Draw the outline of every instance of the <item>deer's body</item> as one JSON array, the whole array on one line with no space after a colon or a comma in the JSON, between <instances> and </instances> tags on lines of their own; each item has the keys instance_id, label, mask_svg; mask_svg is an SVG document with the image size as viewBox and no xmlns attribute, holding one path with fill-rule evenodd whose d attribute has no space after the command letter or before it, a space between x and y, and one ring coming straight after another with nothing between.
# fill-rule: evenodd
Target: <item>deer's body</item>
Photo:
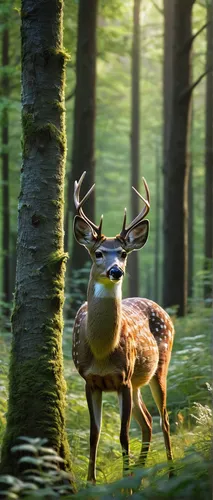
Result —
<instances>
[{"instance_id":1,"label":"deer's body","mask_svg":"<svg viewBox=\"0 0 213 500\"><path fill-rule=\"evenodd\" d=\"M139 298L129 298L122 300L122 284L128 253L141 248L147 240L149 226L147 220L143 220L149 208L149 192L146 182L145 186L148 200L143 200L146 207L126 229L126 214L121 233L114 238L107 238L101 233L102 219L98 228L87 218L82 209L82 205L92 190L79 202L80 189L85 173L79 181L75 183L75 202L78 213L74 221L74 233L78 242L86 247L89 252L93 262L91 270L88 288L87 302L83 304L76 315L73 333L73 359L78 372L86 380L86 394L90 417L90 457L88 475L88 480L95 482L96 478L95 470L97 449L101 425L102 391L117 391L119 399L121 420L120 442L122 447L124 471L128 470L129 464L129 427L132 412L141 428L143 441L139 460L142 466L145 462L150 445L152 430L152 419L141 397L140 387L149 384L160 414L168 460L172 460L168 416L166 408L166 380L173 342L174 330L171 320L166 312L159 306L151 300Z\"/></svg>"},{"instance_id":2,"label":"deer's body","mask_svg":"<svg viewBox=\"0 0 213 500\"><path fill-rule=\"evenodd\" d=\"M87 302L80 308L76 316L73 334L73 360L79 373L93 390L97 388L103 391L120 391L122 385L131 382L133 389L149 384L155 373L161 371L161 367L169 364L174 332L173 324L165 311L155 303L150 300L138 298L130 298L122 300L101 297L95 300L93 306L94 323L97 324L98 348L100 355L96 356L93 352L93 336L88 335L88 307ZM107 314L120 308L121 321L118 327L118 333L112 322L112 330L108 331L108 321ZM105 323L106 329L105 335L103 335L103 327ZM103 309L106 314L103 318ZM104 351L109 352L103 356Z\"/></svg>"}]
</instances>

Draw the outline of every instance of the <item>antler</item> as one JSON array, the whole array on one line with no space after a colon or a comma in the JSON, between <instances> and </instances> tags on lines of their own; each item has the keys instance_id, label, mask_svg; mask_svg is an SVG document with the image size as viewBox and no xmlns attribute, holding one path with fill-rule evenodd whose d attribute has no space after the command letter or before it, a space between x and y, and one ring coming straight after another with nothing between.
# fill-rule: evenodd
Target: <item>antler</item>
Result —
<instances>
[{"instance_id":1,"label":"antler","mask_svg":"<svg viewBox=\"0 0 213 500\"><path fill-rule=\"evenodd\" d=\"M80 178L78 182L76 181L75 180L74 187L74 201L77 212L79 216L83 219L94 229L97 234L98 238L100 238L102 234L102 228L103 214L101 217L99 226L95 225L85 214L83 211L82 206L88 198L93 190L94 190L95 184L93 184L91 188L89 190L85 195L81 201L79 200L80 194L81 185L82 185L84 178L86 174L86 171L84 171Z\"/></svg>"},{"instance_id":2,"label":"antler","mask_svg":"<svg viewBox=\"0 0 213 500\"><path fill-rule=\"evenodd\" d=\"M134 227L138 222L142 221L147 214L148 214L150 207L150 194L149 190L148 185L144 177L143 176L143 181L146 192L147 201L132 185L132 188L140 198L145 204L145 206L142 210L133 220L126 228L126 207L124 210L124 217L122 229L119 236L122 238L125 238L128 231Z\"/></svg>"}]
</instances>

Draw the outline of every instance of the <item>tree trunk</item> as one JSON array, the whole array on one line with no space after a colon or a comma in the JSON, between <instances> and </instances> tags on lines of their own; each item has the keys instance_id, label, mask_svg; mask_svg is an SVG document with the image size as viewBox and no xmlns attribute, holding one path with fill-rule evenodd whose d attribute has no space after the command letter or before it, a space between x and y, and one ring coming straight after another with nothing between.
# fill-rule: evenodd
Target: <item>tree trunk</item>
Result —
<instances>
[{"instance_id":1,"label":"tree trunk","mask_svg":"<svg viewBox=\"0 0 213 500\"><path fill-rule=\"evenodd\" d=\"M176 306L178 315L182 316L186 314L187 300L188 266L188 181L189 177L188 144L190 128L191 105L191 93L190 89L191 81L191 45L190 41L192 37L192 7L195 0L175 0L174 7L174 32L173 55L173 76L171 128L169 135L168 146L168 152L166 160L164 204L164 287L163 294L165 307Z\"/></svg>"},{"instance_id":2,"label":"tree trunk","mask_svg":"<svg viewBox=\"0 0 213 500\"><path fill-rule=\"evenodd\" d=\"M212 69L207 74L206 81L206 139L205 150L206 148L205 157L205 238L204 253L205 257L204 268L206 272L206 275L204 287L204 299L211 299L212 295L212 282L213 236L212 218L213 212L213 70L212 72L213 62L213 2L212 1L208 3L207 12L207 19L208 23L207 30L207 60L206 62L207 70Z\"/></svg>"},{"instance_id":3,"label":"tree trunk","mask_svg":"<svg viewBox=\"0 0 213 500\"><path fill-rule=\"evenodd\" d=\"M188 296L189 298L193 298L193 285L194 263L194 211L193 188L193 172L192 155L190 155L188 160L190 163L189 184L188 187Z\"/></svg>"},{"instance_id":4,"label":"tree trunk","mask_svg":"<svg viewBox=\"0 0 213 500\"><path fill-rule=\"evenodd\" d=\"M10 290L10 219L9 212L10 214L9 205L9 135L8 110L9 88L9 79L7 71L9 66L9 32L7 24L9 15L6 15L4 20L6 26L3 30L2 35L2 66L3 70L2 83L2 92L5 102L2 114L2 248L3 254L2 265L3 299L8 305L8 314L9 312L9 304L11 299Z\"/></svg>"},{"instance_id":5,"label":"tree trunk","mask_svg":"<svg viewBox=\"0 0 213 500\"><path fill-rule=\"evenodd\" d=\"M139 191L140 150L140 8L141 0L134 0L133 17L133 32L132 55L132 82L131 105L132 109L131 120L131 184ZM139 296L139 257L138 252L130 254L128 262L129 284L129 296ZM139 198L131 188L131 220L139 213Z\"/></svg>"},{"instance_id":6,"label":"tree trunk","mask_svg":"<svg viewBox=\"0 0 213 500\"><path fill-rule=\"evenodd\" d=\"M156 150L156 173L155 177L156 183L156 188L155 213L155 242L154 265L154 299L158 304L159 300L159 296L160 266L160 246L161 240L160 242L161 232L161 207L160 200L161 184L160 179L161 181L161 176L159 156L158 150Z\"/></svg>"},{"instance_id":7,"label":"tree trunk","mask_svg":"<svg viewBox=\"0 0 213 500\"><path fill-rule=\"evenodd\" d=\"M174 18L174 0L164 0L164 51L163 74L163 92L164 96L163 105L164 130L163 134L164 154L164 164L163 171L165 175L164 182L164 197L166 194L168 189L166 176L167 160L169 144L169 140L171 132L172 99L173 91L173 60Z\"/></svg>"},{"instance_id":8,"label":"tree trunk","mask_svg":"<svg viewBox=\"0 0 213 500\"><path fill-rule=\"evenodd\" d=\"M63 49L63 2L59 0L22 0L21 16L22 22L21 32L22 44L22 115L23 137L23 158L19 204L15 303L12 318L13 337L10 370L9 405L7 417L7 426L3 444L1 471L16 475L20 472L15 453L11 453L11 447L17 443L18 436L46 437L49 443L64 460L61 468L70 469L70 454L65 429L65 385L63 375L62 340L64 288L64 276L66 256L63 247L63 209L64 171L66 147L64 104L64 87L66 55Z\"/></svg>"},{"instance_id":9,"label":"tree trunk","mask_svg":"<svg viewBox=\"0 0 213 500\"><path fill-rule=\"evenodd\" d=\"M73 202L73 189L74 181L79 179L85 169L87 173L82 190L82 194L88 190L94 182L95 174L95 116L96 108L95 104L96 100L96 26L97 20L98 0L91 0L87 2L80 0L79 4L77 44L76 71L76 85L74 119L73 149L72 158L72 169L69 176L68 185L68 198L67 202L68 210L65 223L66 243L66 249L69 245L69 229L73 214L75 214L75 208ZM72 247L71 260L69 267L69 276L74 277L73 289L76 293L76 285L80 296L72 299L72 313L75 314L80 302L86 297L87 283L87 279L82 280L82 271L88 261L88 257L85 249L79 246L74 238ZM93 221L95 217L95 202L94 193L92 193L88 202L85 203L85 210L88 217Z\"/></svg>"},{"instance_id":10,"label":"tree trunk","mask_svg":"<svg viewBox=\"0 0 213 500\"><path fill-rule=\"evenodd\" d=\"M169 144L171 129L172 104L173 92L173 55L174 33L174 0L164 0L164 49L163 72L163 201L163 211L169 187L168 184L167 168L169 168L168 158ZM163 294L164 278L164 270L162 265L162 273L161 298ZM163 257L164 255L164 236L163 238Z\"/></svg>"}]
</instances>

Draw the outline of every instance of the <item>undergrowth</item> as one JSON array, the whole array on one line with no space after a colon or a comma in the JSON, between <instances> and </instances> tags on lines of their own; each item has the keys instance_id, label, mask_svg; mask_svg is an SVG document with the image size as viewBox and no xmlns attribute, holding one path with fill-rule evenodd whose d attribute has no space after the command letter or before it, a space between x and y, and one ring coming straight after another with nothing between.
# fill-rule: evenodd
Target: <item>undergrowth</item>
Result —
<instances>
[{"instance_id":1,"label":"undergrowth","mask_svg":"<svg viewBox=\"0 0 213 500\"><path fill-rule=\"evenodd\" d=\"M153 436L151 450L148 457L147 466L144 470L133 469L133 476L122 479L122 461L119 437L120 420L117 399L113 393L103 394L103 422L97 462L97 487L87 487L86 482L89 448L89 417L84 392L84 382L75 370L71 358L71 346L72 322L67 323L64 333L64 353L65 375L67 383L67 431L71 448L73 468L78 492L73 496L69 491L69 477L57 467L59 457L40 440L23 441L16 444L21 447L29 464L29 471L21 478L1 477L0 490L6 487L7 495L2 498L61 498L101 498L105 499L127 497L133 491L131 498L158 499L170 498L179 499L211 499L211 484L212 460L211 454L212 414L211 359L212 355L211 336L211 309L201 307L185 318L175 320L176 337L168 377L168 409L170 418L172 446L175 459L176 476L168 481L168 477L164 444L157 411L148 387L142 391L145 402L153 418ZM0 336L0 443L6 424L7 382L10 336L4 332ZM132 418L130 434L131 464L133 468L139 453L141 444L141 435L138 427ZM45 460L41 447L49 449ZM35 448L34 452L28 453L30 445ZM44 460L52 466L45 469Z\"/></svg>"}]
</instances>

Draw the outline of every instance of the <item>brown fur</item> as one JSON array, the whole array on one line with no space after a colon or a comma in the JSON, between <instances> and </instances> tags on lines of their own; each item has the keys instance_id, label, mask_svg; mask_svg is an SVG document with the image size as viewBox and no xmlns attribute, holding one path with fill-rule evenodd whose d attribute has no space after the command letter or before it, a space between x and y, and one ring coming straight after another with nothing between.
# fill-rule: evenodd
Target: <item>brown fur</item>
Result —
<instances>
[{"instance_id":1,"label":"brown fur","mask_svg":"<svg viewBox=\"0 0 213 500\"><path fill-rule=\"evenodd\" d=\"M80 203L80 189L85 173L79 181L75 183L75 203L78 213L74 221L74 234L79 243L85 246L89 252L93 263L91 271L88 289L88 301L79 310L76 316L73 333L73 359L77 369L86 382L86 394L90 417L90 458L88 472L88 480L95 482L95 472L96 456L101 424L101 411L102 391L116 391L119 396L121 420L120 440L123 453L123 464L124 472L128 470L129 464L129 428L132 411L141 428L143 440L140 456L140 464L144 465L149 448L152 432L152 419L142 399L139 388L149 383L162 420L162 427L168 460L172 460L168 415L166 408L166 378L171 355L174 333L173 325L168 315L160 306L148 299L134 298L122 299L121 295L123 275L125 271L127 254L131 251L140 249L146 243L149 229L149 222L143 219L148 212L150 200L148 186L144 180L147 198L144 202L146 206L126 229L126 215L121 233L116 238L107 238L101 233L102 222L97 226L88 219L83 212L82 205L88 195ZM173 475L171 466L169 475Z\"/></svg>"}]
</instances>

